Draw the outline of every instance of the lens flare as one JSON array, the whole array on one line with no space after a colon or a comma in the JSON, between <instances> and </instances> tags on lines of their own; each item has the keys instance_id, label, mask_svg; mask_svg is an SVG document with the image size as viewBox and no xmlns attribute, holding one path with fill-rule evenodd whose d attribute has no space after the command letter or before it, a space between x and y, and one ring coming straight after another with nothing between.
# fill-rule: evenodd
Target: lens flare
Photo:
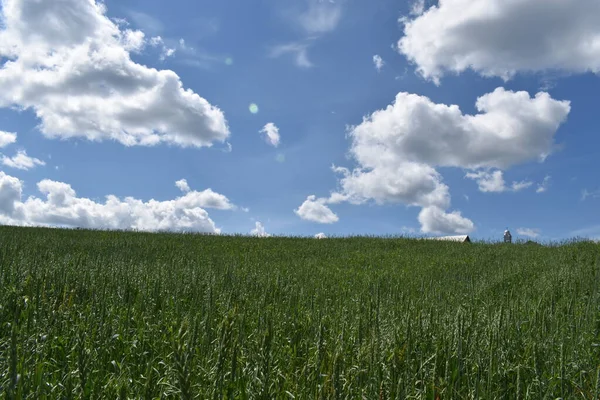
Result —
<instances>
[{"instance_id":1,"label":"lens flare","mask_svg":"<svg viewBox=\"0 0 600 400\"><path fill-rule=\"evenodd\" d=\"M225 60L225 64L229 66L231 66L233 63L233 58L229 57L228 56Z\"/></svg>"},{"instance_id":2,"label":"lens flare","mask_svg":"<svg viewBox=\"0 0 600 400\"><path fill-rule=\"evenodd\" d=\"M259 111L258 105L254 103L251 103L249 106L249 111L253 114L257 114Z\"/></svg>"},{"instance_id":3,"label":"lens flare","mask_svg":"<svg viewBox=\"0 0 600 400\"><path fill-rule=\"evenodd\" d=\"M277 162L281 163L285 162L285 155L282 153L278 153L280 154L277 154L275 159L276 159Z\"/></svg>"}]
</instances>

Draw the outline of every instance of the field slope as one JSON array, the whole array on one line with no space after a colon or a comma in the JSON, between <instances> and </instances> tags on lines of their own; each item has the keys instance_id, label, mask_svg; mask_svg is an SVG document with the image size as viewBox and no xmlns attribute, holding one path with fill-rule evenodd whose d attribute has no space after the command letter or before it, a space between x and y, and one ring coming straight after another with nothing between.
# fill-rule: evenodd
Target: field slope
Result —
<instances>
[{"instance_id":1,"label":"field slope","mask_svg":"<svg viewBox=\"0 0 600 400\"><path fill-rule=\"evenodd\" d=\"M600 246L589 242L550 247L515 245L470 244L378 238L313 239L232 237L0 227L0 390L9 398L100 398L297 399L339 398L360 399L453 399L600 398Z\"/></svg>"}]
</instances>

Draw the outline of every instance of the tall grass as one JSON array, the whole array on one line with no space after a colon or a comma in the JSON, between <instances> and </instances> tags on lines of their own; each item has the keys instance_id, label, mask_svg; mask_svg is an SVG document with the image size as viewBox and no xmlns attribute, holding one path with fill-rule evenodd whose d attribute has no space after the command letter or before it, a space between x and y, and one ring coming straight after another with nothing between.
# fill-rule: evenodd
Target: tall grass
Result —
<instances>
[{"instance_id":1,"label":"tall grass","mask_svg":"<svg viewBox=\"0 0 600 400\"><path fill-rule=\"evenodd\" d=\"M509 399L600 398L600 246L592 243L574 243L549 247L518 245L468 244L400 239L355 238L318 240L295 238L263 238L83 231L0 227L0 390L9 398L65 398L302 399L469 399Z\"/></svg>"}]
</instances>

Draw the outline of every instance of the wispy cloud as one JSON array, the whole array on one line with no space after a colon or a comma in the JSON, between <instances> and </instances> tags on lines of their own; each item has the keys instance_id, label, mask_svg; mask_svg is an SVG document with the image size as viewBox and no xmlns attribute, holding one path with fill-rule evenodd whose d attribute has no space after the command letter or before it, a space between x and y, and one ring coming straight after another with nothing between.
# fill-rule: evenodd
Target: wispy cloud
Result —
<instances>
[{"instance_id":1,"label":"wispy cloud","mask_svg":"<svg viewBox=\"0 0 600 400\"><path fill-rule=\"evenodd\" d=\"M373 62L377 71L381 71L381 70L385 64L385 63L382 58L382 57L376 54L376 55L373 56Z\"/></svg>"},{"instance_id":2,"label":"wispy cloud","mask_svg":"<svg viewBox=\"0 0 600 400\"><path fill-rule=\"evenodd\" d=\"M598 190L590 191L586 189L583 189L582 192L581 197L581 201L584 201L589 198L591 199L600 198L600 189Z\"/></svg>"},{"instance_id":3,"label":"wispy cloud","mask_svg":"<svg viewBox=\"0 0 600 400\"><path fill-rule=\"evenodd\" d=\"M523 228L518 228L517 230L517 234L528 237L533 238L537 238L540 234L540 233L539 229Z\"/></svg>"},{"instance_id":4,"label":"wispy cloud","mask_svg":"<svg viewBox=\"0 0 600 400\"><path fill-rule=\"evenodd\" d=\"M550 180L551 178L548 174L538 186L536 190L536 193L541 193L546 192L550 184Z\"/></svg>"},{"instance_id":5,"label":"wispy cloud","mask_svg":"<svg viewBox=\"0 0 600 400\"><path fill-rule=\"evenodd\" d=\"M269 56L273 58L277 58L287 54L292 55L297 66L303 68L309 68L313 66L313 63L309 60L307 51L312 41L299 41L275 46L271 48Z\"/></svg>"},{"instance_id":6,"label":"wispy cloud","mask_svg":"<svg viewBox=\"0 0 600 400\"><path fill-rule=\"evenodd\" d=\"M333 31L338 25L340 21L342 13L341 3L330 0L309 0L308 8L298 16L298 22L307 34L318 34Z\"/></svg>"},{"instance_id":7,"label":"wispy cloud","mask_svg":"<svg viewBox=\"0 0 600 400\"><path fill-rule=\"evenodd\" d=\"M127 13L137 27L141 29L145 32L154 35L158 35L164 31L164 26L162 22L157 18L146 13L138 11L131 10L127 12Z\"/></svg>"},{"instance_id":8,"label":"wispy cloud","mask_svg":"<svg viewBox=\"0 0 600 400\"><path fill-rule=\"evenodd\" d=\"M570 236L573 237L586 237L595 240L600 240L600 225L595 225L575 230L570 232Z\"/></svg>"},{"instance_id":9,"label":"wispy cloud","mask_svg":"<svg viewBox=\"0 0 600 400\"><path fill-rule=\"evenodd\" d=\"M342 14L342 2L345 0L306 0L293 3L295 5L291 7L285 7L284 18L293 26L299 27L305 39L286 43L275 46L270 49L269 54L270 58L276 58L286 54L291 54L297 67L308 68L314 66L313 62L309 59L308 50L314 41L324 34L331 32L337 28L340 22Z\"/></svg>"}]
</instances>

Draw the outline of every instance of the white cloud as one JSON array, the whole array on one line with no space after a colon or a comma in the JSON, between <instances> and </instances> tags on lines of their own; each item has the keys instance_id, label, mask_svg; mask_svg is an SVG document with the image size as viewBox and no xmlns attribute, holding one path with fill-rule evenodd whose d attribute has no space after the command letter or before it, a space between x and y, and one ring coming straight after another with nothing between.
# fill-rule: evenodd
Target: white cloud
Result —
<instances>
[{"instance_id":1,"label":"white cloud","mask_svg":"<svg viewBox=\"0 0 600 400\"><path fill-rule=\"evenodd\" d=\"M581 197L581 201L585 201L588 198L594 199L596 198L600 198L600 190L590 191L586 189L583 189L582 192Z\"/></svg>"},{"instance_id":2,"label":"white cloud","mask_svg":"<svg viewBox=\"0 0 600 400\"><path fill-rule=\"evenodd\" d=\"M550 176L546 176L540 184L538 184L538 186L536 190L537 193L542 193L547 191L550 184L551 177Z\"/></svg>"},{"instance_id":3,"label":"white cloud","mask_svg":"<svg viewBox=\"0 0 600 400\"><path fill-rule=\"evenodd\" d=\"M143 34L138 31L123 30L105 15L105 5L91 0L41 0L33 2L25 0L3 0L1 10L3 23L0 32L0 56L7 60L0 68L0 108L13 106L32 110L40 120L39 128L45 136L62 138L83 137L93 141L114 140L126 145L154 145L160 143L199 147L225 141L230 134L223 112L189 89L184 89L178 75L169 70L157 70L132 62L129 52L140 50Z\"/></svg>"},{"instance_id":4,"label":"white cloud","mask_svg":"<svg viewBox=\"0 0 600 400\"><path fill-rule=\"evenodd\" d=\"M533 184L533 182L529 181L516 181L514 182L513 182L511 187L512 191L518 191L531 187Z\"/></svg>"},{"instance_id":5,"label":"white cloud","mask_svg":"<svg viewBox=\"0 0 600 400\"><path fill-rule=\"evenodd\" d=\"M260 133L264 134L265 136L265 140L271 145L275 147L278 147L280 142L280 136L278 127L273 123L269 122L261 129Z\"/></svg>"},{"instance_id":6,"label":"white cloud","mask_svg":"<svg viewBox=\"0 0 600 400\"><path fill-rule=\"evenodd\" d=\"M381 70L385 64L381 56L377 55L374 55L373 58L373 62L377 71L381 71Z\"/></svg>"},{"instance_id":7,"label":"white cloud","mask_svg":"<svg viewBox=\"0 0 600 400\"><path fill-rule=\"evenodd\" d=\"M315 234L314 238L319 239L324 239L328 237L323 233L322 232L320 233Z\"/></svg>"},{"instance_id":8,"label":"white cloud","mask_svg":"<svg viewBox=\"0 0 600 400\"><path fill-rule=\"evenodd\" d=\"M264 227L261 222L257 221L256 220L255 227L255 228L250 231L250 234L255 236L262 237L268 237L271 235L267 233Z\"/></svg>"},{"instance_id":9,"label":"white cloud","mask_svg":"<svg viewBox=\"0 0 600 400\"><path fill-rule=\"evenodd\" d=\"M478 98L476 104L479 113L472 115L463 114L457 105L436 104L426 97L407 93L399 93L394 103L365 117L362 123L349 129L351 144L349 153L358 165L354 170L334 167L335 171L342 174L338 189L329 199L320 201L332 204L346 201L356 205L372 200L379 204L389 203L423 207L419 218L423 232L465 233L474 228L474 224L456 211L446 212L450 205L449 189L435 167L453 167L473 170L506 169L523 162L545 159L553 150L555 133L570 111L569 101L556 101L546 93L539 93L533 98L526 92L513 92L499 88ZM527 183L515 182L510 190L522 189ZM496 189L498 182L488 182L488 189ZM490 178L503 178L500 173ZM505 187L502 179L500 187Z\"/></svg>"},{"instance_id":10,"label":"white cloud","mask_svg":"<svg viewBox=\"0 0 600 400\"><path fill-rule=\"evenodd\" d=\"M492 172L484 171L473 172L467 173L465 177L471 179L476 180L480 191L485 192L500 192L511 191L516 192L528 188L534 183L530 181L513 181L511 186L506 186L503 176L503 171L497 170Z\"/></svg>"},{"instance_id":11,"label":"white cloud","mask_svg":"<svg viewBox=\"0 0 600 400\"><path fill-rule=\"evenodd\" d=\"M416 234L417 232L417 230L415 228L407 226L402 226L400 229L400 231L404 234Z\"/></svg>"},{"instance_id":12,"label":"white cloud","mask_svg":"<svg viewBox=\"0 0 600 400\"><path fill-rule=\"evenodd\" d=\"M502 192L506 190L505 182L503 176L503 172L498 170L491 173L486 171L483 171L467 173L465 177L471 179L476 180L478 184L479 190L483 192Z\"/></svg>"},{"instance_id":13,"label":"white cloud","mask_svg":"<svg viewBox=\"0 0 600 400\"><path fill-rule=\"evenodd\" d=\"M474 230L475 227L472 221L462 216L460 212L456 211L449 213L438 207L434 206L423 207L418 216L418 219L421 225L421 231L424 233L432 233L439 234L450 233L467 234Z\"/></svg>"},{"instance_id":14,"label":"white cloud","mask_svg":"<svg viewBox=\"0 0 600 400\"><path fill-rule=\"evenodd\" d=\"M171 57L175 54L176 50L176 48L170 48L165 45L164 41L161 36L156 36L151 38L149 43L153 47L159 48L161 52L159 58L163 62L166 58Z\"/></svg>"},{"instance_id":15,"label":"white cloud","mask_svg":"<svg viewBox=\"0 0 600 400\"><path fill-rule=\"evenodd\" d=\"M394 103L385 109L376 111L351 130L350 134L353 140L352 153L359 162L367 167L374 167L390 163L396 164L399 159L431 165L474 169L479 168L497 168L502 169L531 160L543 160L553 151L555 134L560 125L565 121L570 111L570 102L553 100L548 93L539 92L532 99L526 91L515 92L498 88L492 92L477 98L476 106L479 113L474 115L463 114L457 105L436 104L426 97L402 92L397 95Z\"/></svg>"},{"instance_id":16,"label":"white cloud","mask_svg":"<svg viewBox=\"0 0 600 400\"><path fill-rule=\"evenodd\" d=\"M308 55L309 42L294 42L275 46L271 48L269 56L273 58L277 58L283 55L287 54L291 54L294 58L295 63L298 67L305 68L309 68L313 66L313 63L309 60Z\"/></svg>"},{"instance_id":17,"label":"white cloud","mask_svg":"<svg viewBox=\"0 0 600 400\"><path fill-rule=\"evenodd\" d=\"M340 2L336 3L332 1L314 0L309 0L308 9L299 15L298 20L301 26L307 34L318 34L333 31L337 26L341 18L342 10Z\"/></svg>"},{"instance_id":18,"label":"white cloud","mask_svg":"<svg viewBox=\"0 0 600 400\"><path fill-rule=\"evenodd\" d=\"M298 209L293 211L302 219L314 222L326 224L334 223L339 220L338 216L329 209L326 204L327 200L325 199L318 199L313 195L307 197L307 198Z\"/></svg>"},{"instance_id":19,"label":"white cloud","mask_svg":"<svg viewBox=\"0 0 600 400\"><path fill-rule=\"evenodd\" d=\"M442 0L436 5L417 13L415 18L404 18L404 36L398 41L398 48L411 62L415 63L420 74L437 82L445 73L459 73L470 68L485 76L497 76L508 79L520 71L533 71L560 70L577 73L590 71L600 73L600 3L596 0L580 0L576 2L560 0L501 1L494 0Z\"/></svg>"},{"instance_id":20,"label":"white cloud","mask_svg":"<svg viewBox=\"0 0 600 400\"><path fill-rule=\"evenodd\" d=\"M528 237L533 238L537 238L540 234L538 229L522 228L518 228L517 230L517 234Z\"/></svg>"},{"instance_id":21,"label":"white cloud","mask_svg":"<svg viewBox=\"0 0 600 400\"><path fill-rule=\"evenodd\" d=\"M127 29L123 32L122 39L122 43L124 49L131 52L138 53L142 51L146 43L145 38L145 34L141 31L137 30L135 31Z\"/></svg>"},{"instance_id":22,"label":"white cloud","mask_svg":"<svg viewBox=\"0 0 600 400\"><path fill-rule=\"evenodd\" d=\"M68 184L45 179L39 182L36 187L45 198L30 197L23 201L22 196L23 182L0 171L0 223L15 225L56 226L78 227L100 229L131 229L147 231L156 231L161 230L221 233L203 208L233 209L234 207L225 196L214 192L209 189L201 192L191 191L176 199L163 201L150 200L146 202L132 197L121 199L109 194L103 204L87 198L78 197L72 187Z\"/></svg>"},{"instance_id":23,"label":"white cloud","mask_svg":"<svg viewBox=\"0 0 600 400\"><path fill-rule=\"evenodd\" d=\"M176 180L175 184L182 192L186 193L190 191L191 190L188 184L186 179L182 179L177 181Z\"/></svg>"},{"instance_id":24,"label":"white cloud","mask_svg":"<svg viewBox=\"0 0 600 400\"><path fill-rule=\"evenodd\" d=\"M0 148L2 148L7 146L16 142L17 135L15 133L0 131Z\"/></svg>"},{"instance_id":25,"label":"white cloud","mask_svg":"<svg viewBox=\"0 0 600 400\"><path fill-rule=\"evenodd\" d=\"M340 181L341 191L333 193L327 202L333 204L345 201L355 204L361 204L373 199L377 204L396 203L401 203L418 206L424 206L433 205L445 208L449 206L449 195L448 186L442 183L442 176L433 168L424 164L396 161L398 165L383 165L356 169L352 171L344 168L335 168L335 171L342 174Z\"/></svg>"},{"instance_id":26,"label":"white cloud","mask_svg":"<svg viewBox=\"0 0 600 400\"><path fill-rule=\"evenodd\" d=\"M37 166L43 166L47 164L39 159L28 156L25 150L19 150L16 155L11 158L4 155L2 157L2 164L9 167L24 170L28 170L33 168Z\"/></svg>"},{"instance_id":27,"label":"white cloud","mask_svg":"<svg viewBox=\"0 0 600 400\"><path fill-rule=\"evenodd\" d=\"M425 11L425 1L423 0L417 0L411 5L411 9L410 11L411 15L419 16L420 15Z\"/></svg>"}]
</instances>

